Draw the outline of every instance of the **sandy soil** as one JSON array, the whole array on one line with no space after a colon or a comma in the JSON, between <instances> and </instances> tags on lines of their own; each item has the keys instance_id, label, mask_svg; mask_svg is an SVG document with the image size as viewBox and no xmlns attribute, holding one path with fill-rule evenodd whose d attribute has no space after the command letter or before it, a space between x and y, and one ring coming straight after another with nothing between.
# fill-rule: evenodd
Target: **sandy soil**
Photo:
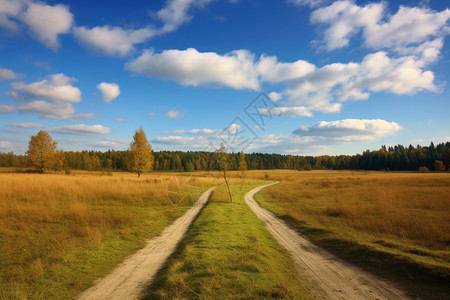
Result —
<instances>
[{"instance_id":1,"label":"sandy soil","mask_svg":"<svg viewBox=\"0 0 450 300\"><path fill-rule=\"evenodd\" d=\"M113 272L101 279L95 282L95 285L82 293L78 299L121 299L139 299L146 287L150 284L157 272L163 265L167 258L172 254L190 226L203 208L208 200L214 188L214 186L202 194L192 208L189 209L183 216L179 218L171 225L165 228L161 235L150 240L146 246L120 264Z\"/></svg>"},{"instance_id":2,"label":"sandy soil","mask_svg":"<svg viewBox=\"0 0 450 300\"><path fill-rule=\"evenodd\" d=\"M268 229L278 242L286 248L292 257L299 274L299 278L311 291L314 296L319 299L409 299L406 294L395 287L391 284L380 279L368 273L337 258L330 253L314 245L307 239L301 236L282 221L276 217L270 212L259 206L254 199L254 195L262 189L273 184L269 184L253 189L245 195L245 201L260 219L265 222Z\"/></svg>"}]
</instances>

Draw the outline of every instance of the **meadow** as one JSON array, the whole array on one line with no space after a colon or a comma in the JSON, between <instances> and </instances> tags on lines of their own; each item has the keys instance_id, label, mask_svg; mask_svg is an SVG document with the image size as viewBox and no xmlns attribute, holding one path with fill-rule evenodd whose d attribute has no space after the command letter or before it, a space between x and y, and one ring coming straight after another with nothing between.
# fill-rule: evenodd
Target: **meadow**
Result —
<instances>
[{"instance_id":1,"label":"meadow","mask_svg":"<svg viewBox=\"0 0 450 300\"><path fill-rule=\"evenodd\" d=\"M281 180L280 184L274 185L256 195L257 201L316 243L341 257L375 273L402 283L406 289L427 298L441 298L449 292L447 285L450 277L450 173L434 173L426 174L399 172L329 171L318 171L300 172L286 171L268 172L271 179Z\"/></svg>"},{"instance_id":2,"label":"meadow","mask_svg":"<svg viewBox=\"0 0 450 300\"><path fill-rule=\"evenodd\" d=\"M139 180L135 174L126 173L78 172L72 171L70 175L60 174L40 174L0 173L0 276L0 299L69 299L88 287L94 280L108 273L126 257L144 245L146 240L159 234L163 229L186 211L204 190L211 186L217 178L197 176L177 173L157 173L143 174Z\"/></svg>"},{"instance_id":3,"label":"meadow","mask_svg":"<svg viewBox=\"0 0 450 300\"><path fill-rule=\"evenodd\" d=\"M279 180L279 184L269 187L256 195L257 201L317 244L344 259L380 276L396 282L411 293L429 299L445 298L450 292L447 286L450 276L450 173L369 172L361 171L306 171L282 170L228 172L233 201L229 201L227 192L221 173L190 172L185 173L151 172L138 177L130 173L73 171L69 173L29 174L3 169L0 175L0 299L71 299L91 285L93 281L107 274L128 256L144 246L147 240L157 235L190 207L202 192L214 184L219 186L177 250L149 288L147 298L213 298L223 295L233 299L246 298L258 299L271 298L310 298L308 291L296 278L296 273L286 252L271 236L264 226L243 201L243 195L254 186Z\"/></svg>"}]
</instances>

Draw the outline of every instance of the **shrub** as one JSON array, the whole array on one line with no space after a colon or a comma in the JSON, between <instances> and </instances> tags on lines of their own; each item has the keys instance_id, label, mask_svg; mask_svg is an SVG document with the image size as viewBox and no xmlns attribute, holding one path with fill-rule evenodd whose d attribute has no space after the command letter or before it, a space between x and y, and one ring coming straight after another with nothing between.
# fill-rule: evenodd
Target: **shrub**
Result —
<instances>
[{"instance_id":1,"label":"shrub","mask_svg":"<svg viewBox=\"0 0 450 300\"><path fill-rule=\"evenodd\" d=\"M430 170L426 167L424 166L420 166L422 167L419 167L418 171L421 173L428 173L429 171Z\"/></svg>"},{"instance_id":2,"label":"shrub","mask_svg":"<svg viewBox=\"0 0 450 300\"><path fill-rule=\"evenodd\" d=\"M445 171L445 166L443 162L439 160L435 160L433 166L434 166L434 170L439 172L440 171Z\"/></svg>"}]
</instances>

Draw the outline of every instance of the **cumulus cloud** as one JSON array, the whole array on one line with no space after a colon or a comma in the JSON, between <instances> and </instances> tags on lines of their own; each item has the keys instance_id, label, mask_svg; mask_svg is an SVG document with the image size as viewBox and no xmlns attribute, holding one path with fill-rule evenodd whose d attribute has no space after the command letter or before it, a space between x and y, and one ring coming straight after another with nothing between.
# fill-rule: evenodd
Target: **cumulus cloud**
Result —
<instances>
[{"instance_id":1,"label":"cumulus cloud","mask_svg":"<svg viewBox=\"0 0 450 300\"><path fill-rule=\"evenodd\" d=\"M274 102L275 102L279 101L282 97L283 96L279 93L275 92L270 92L272 93L268 93L270 94L268 95L270 99Z\"/></svg>"},{"instance_id":2,"label":"cumulus cloud","mask_svg":"<svg viewBox=\"0 0 450 300\"><path fill-rule=\"evenodd\" d=\"M76 38L85 46L95 51L112 56L125 56L134 50L135 50L135 45L145 42L153 36L155 35L155 31L149 28L144 28L136 30L126 30L119 27L103 26L97 26L90 29L82 26L80 27L76 27L73 31Z\"/></svg>"},{"instance_id":3,"label":"cumulus cloud","mask_svg":"<svg viewBox=\"0 0 450 300\"><path fill-rule=\"evenodd\" d=\"M0 27L4 28L10 33L14 34L20 31L21 25L26 25L31 36L39 41L49 48L56 50L59 46L59 35L68 33L73 23L74 16L69 10L67 6L59 4L53 6L40 2L36 2L29 0L0 0Z\"/></svg>"},{"instance_id":4,"label":"cumulus cloud","mask_svg":"<svg viewBox=\"0 0 450 300\"><path fill-rule=\"evenodd\" d=\"M105 148L114 149L119 147L119 145L118 143L113 141L109 141L103 140L104 141L99 141L94 143L93 146Z\"/></svg>"},{"instance_id":5,"label":"cumulus cloud","mask_svg":"<svg viewBox=\"0 0 450 300\"><path fill-rule=\"evenodd\" d=\"M166 149L181 150L179 149L185 150L192 149L199 150L203 150L207 149L210 142L209 138L202 136L182 136L177 135L173 136L167 136L157 137L150 142L155 145L155 148Z\"/></svg>"},{"instance_id":6,"label":"cumulus cloud","mask_svg":"<svg viewBox=\"0 0 450 300\"><path fill-rule=\"evenodd\" d=\"M11 150L13 147L11 142L4 141L0 141L0 149L7 150Z\"/></svg>"},{"instance_id":7,"label":"cumulus cloud","mask_svg":"<svg viewBox=\"0 0 450 300\"><path fill-rule=\"evenodd\" d=\"M43 125L38 123L26 122L16 122L8 124L9 127L28 128L38 128L43 127Z\"/></svg>"},{"instance_id":8,"label":"cumulus cloud","mask_svg":"<svg viewBox=\"0 0 450 300\"><path fill-rule=\"evenodd\" d=\"M125 56L134 51L136 45L146 42L155 36L169 33L178 29L183 24L189 22L192 18L191 12L193 7L203 7L214 0L167 0L166 5L153 15L164 24L159 28L146 27L138 29L126 29L116 26L97 26L92 28L88 28L84 26L76 27L73 30L74 35L83 45L92 50L104 54L114 56Z\"/></svg>"},{"instance_id":9,"label":"cumulus cloud","mask_svg":"<svg viewBox=\"0 0 450 300\"><path fill-rule=\"evenodd\" d=\"M126 65L128 69L143 75L172 80L184 85L214 85L225 86L237 89L247 88L256 90L265 82L284 85L286 89L280 93L273 92L268 95L274 102L284 98L283 108L273 109L265 108L267 113L289 116L311 116L313 112L332 113L339 113L342 108L342 101L353 100L364 100L369 98L371 94L382 91L397 94L413 94L423 90L436 91L433 72L427 70L424 56L420 57L412 55L396 57L389 56L387 52L381 51L365 56L361 62L333 63L318 67L305 61L300 60L293 62L279 62L277 58L263 55L258 60L254 60L254 55L245 50L239 50L223 55L211 52L201 53L194 49L185 50L167 50L158 55L148 50L140 57ZM438 47L441 41L433 41L424 45L428 52L428 59L433 59L435 53L431 50L434 46Z\"/></svg>"},{"instance_id":10,"label":"cumulus cloud","mask_svg":"<svg viewBox=\"0 0 450 300\"><path fill-rule=\"evenodd\" d=\"M171 119L178 119L183 117L184 115L184 113L180 111L176 110L171 110L167 111L164 115L164 117Z\"/></svg>"},{"instance_id":11,"label":"cumulus cloud","mask_svg":"<svg viewBox=\"0 0 450 300\"><path fill-rule=\"evenodd\" d=\"M230 87L236 89L259 89L258 73L254 66L254 55L245 50L238 50L222 55L212 52L198 52L196 49L190 48L185 50L166 50L159 54L156 54L148 50L136 59L126 64L127 69L142 75L172 80L178 82L183 85L190 85L194 86L203 85L217 85Z\"/></svg>"},{"instance_id":12,"label":"cumulus cloud","mask_svg":"<svg viewBox=\"0 0 450 300\"><path fill-rule=\"evenodd\" d=\"M24 7L25 1L15 0L0 0L0 27L2 27L13 33L19 31L19 26L15 20L11 19L17 17Z\"/></svg>"},{"instance_id":13,"label":"cumulus cloud","mask_svg":"<svg viewBox=\"0 0 450 300\"><path fill-rule=\"evenodd\" d=\"M32 36L51 49L57 49L59 45L58 35L68 33L73 23L73 15L69 10L67 6L59 4L52 6L39 2L37 3L29 2L25 11L18 16L21 21L27 25Z\"/></svg>"},{"instance_id":14,"label":"cumulus cloud","mask_svg":"<svg viewBox=\"0 0 450 300\"><path fill-rule=\"evenodd\" d=\"M206 128L202 129L197 129L183 130L184 129L179 130L167 131L165 132L168 133L179 135L213 135L218 133L219 131L220 130L209 129Z\"/></svg>"},{"instance_id":15,"label":"cumulus cloud","mask_svg":"<svg viewBox=\"0 0 450 300\"><path fill-rule=\"evenodd\" d=\"M35 101L23 103L17 106L4 105L0 106L0 113L11 113L15 112L28 113L35 113L40 115L44 118L58 120L77 121L77 120L93 118L95 114L89 113L85 113L75 114L75 110L70 103L52 102L48 102L40 100Z\"/></svg>"},{"instance_id":16,"label":"cumulus cloud","mask_svg":"<svg viewBox=\"0 0 450 300\"><path fill-rule=\"evenodd\" d=\"M106 138L102 140L94 143L92 144L91 145L95 147L111 149L127 149L130 143L130 141L129 140L125 140L112 138Z\"/></svg>"},{"instance_id":17,"label":"cumulus cloud","mask_svg":"<svg viewBox=\"0 0 450 300\"><path fill-rule=\"evenodd\" d=\"M156 13L156 16L162 21L164 25L160 30L162 33L171 32L179 28L183 24L188 22L193 18L188 12L194 7L200 7L206 5L214 0L168 0L166 6Z\"/></svg>"},{"instance_id":18,"label":"cumulus cloud","mask_svg":"<svg viewBox=\"0 0 450 300\"><path fill-rule=\"evenodd\" d=\"M0 81L2 81L18 79L21 75L16 73L13 71L9 69L3 68L0 67Z\"/></svg>"},{"instance_id":19,"label":"cumulus cloud","mask_svg":"<svg viewBox=\"0 0 450 300\"><path fill-rule=\"evenodd\" d=\"M290 2L294 4L299 6L303 6L316 7L321 5L327 1L328 0L287 0Z\"/></svg>"},{"instance_id":20,"label":"cumulus cloud","mask_svg":"<svg viewBox=\"0 0 450 300\"><path fill-rule=\"evenodd\" d=\"M345 119L329 122L323 121L310 125L306 125L294 131L293 134L301 136L309 136L348 142L353 141L364 141L371 140L388 135L393 135L403 128L397 122L390 122L379 119Z\"/></svg>"},{"instance_id":21,"label":"cumulus cloud","mask_svg":"<svg viewBox=\"0 0 450 300\"><path fill-rule=\"evenodd\" d=\"M329 6L320 8L316 10L311 14L310 21L315 24L324 24L328 26L324 33L324 41L326 49L331 50L347 46L353 36L362 31L365 46L372 49L389 49L398 52L402 52L406 48L417 47L424 43L437 38L441 38L448 34L449 30L447 23L450 18L450 10L446 9L441 12L437 12L425 7L414 7L400 6L396 14L390 15L387 10L387 5L385 2L377 3L370 3L364 6L359 6L352 1L344 0L346 1L336 1Z\"/></svg>"},{"instance_id":22,"label":"cumulus cloud","mask_svg":"<svg viewBox=\"0 0 450 300\"><path fill-rule=\"evenodd\" d=\"M71 85L76 79L68 77L65 75L60 73L58 74L50 75L49 79L45 79L41 81L30 83L32 84L26 84L22 82L14 82L11 84L11 88L21 93L24 99L45 98L52 101L59 102L70 102L72 103L81 101L81 91L77 88Z\"/></svg>"},{"instance_id":23,"label":"cumulus cloud","mask_svg":"<svg viewBox=\"0 0 450 300\"><path fill-rule=\"evenodd\" d=\"M118 97L120 93L120 89L118 84L114 83L101 82L101 83L97 85L97 89L101 92L100 98L106 103L110 103L113 100Z\"/></svg>"},{"instance_id":24,"label":"cumulus cloud","mask_svg":"<svg viewBox=\"0 0 450 300\"><path fill-rule=\"evenodd\" d=\"M0 105L0 113L11 113L15 111L15 107L10 105Z\"/></svg>"},{"instance_id":25,"label":"cumulus cloud","mask_svg":"<svg viewBox=\"0 0 450 300\"><path fill-rule=\"evenodd\" d=\"M296 106L292 107L262 107L258 108L258 113L262 115L263 116L286 116L295 117L299 116L304 117L310 117L314 114L312 114L312 108L310 107L300 106L294 107Z\"/></svg>"},{"instance_id":26,"label":"cumulus cloud","mask_svg":"<svg viewBox=\"0 0 450 300\"><path fill-rule=\"evenodd\" d=\"M297 79L302 77L309 73L313 72L316 68L314 65L308 62L301 60L292 63L288 63L278 62L277 58L273 56L268 56L262 55L257 63L256 68L261 77L263 81L274 83L285 82L291 80Z\"/></svg>"},{"instance_id":27,"label":"cumulus cloud","mask_svg":"<svg viewBox=\"0 0 450 300\"><path fill-rule=\"evenodd\" d=\"M49 129L49 131L54 132L65 134L80 135L88 135L105 134L110 133L110 128L100 125L92 125L78 124L76 125L70 125L58 127L56 127Z\"/></svg>"}]
</instances>

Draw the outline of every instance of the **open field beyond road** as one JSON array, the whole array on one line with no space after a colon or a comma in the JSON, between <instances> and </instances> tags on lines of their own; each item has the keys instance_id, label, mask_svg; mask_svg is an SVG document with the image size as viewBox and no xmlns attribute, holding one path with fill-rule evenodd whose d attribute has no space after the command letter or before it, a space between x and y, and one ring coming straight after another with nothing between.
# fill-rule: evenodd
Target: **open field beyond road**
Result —
<instances>
[{"instance_id":1,"label":"open field beyond road","mask_svg":"<svg viewBox=\"0 0 450 300\"><path fill-rule=\"evenodd\" d=\"M344 259L384 277L402 283L405 290L427 299L445 299L450 293L448 285L450 278L450 173L420 174L416 173L329 171L296 172L292 171L268 172L269 176L282 182L264 190L255 197L262 206L270 210L300 232L308 237L318 245L327 249Z\"/></svg>"}]
</instances>

